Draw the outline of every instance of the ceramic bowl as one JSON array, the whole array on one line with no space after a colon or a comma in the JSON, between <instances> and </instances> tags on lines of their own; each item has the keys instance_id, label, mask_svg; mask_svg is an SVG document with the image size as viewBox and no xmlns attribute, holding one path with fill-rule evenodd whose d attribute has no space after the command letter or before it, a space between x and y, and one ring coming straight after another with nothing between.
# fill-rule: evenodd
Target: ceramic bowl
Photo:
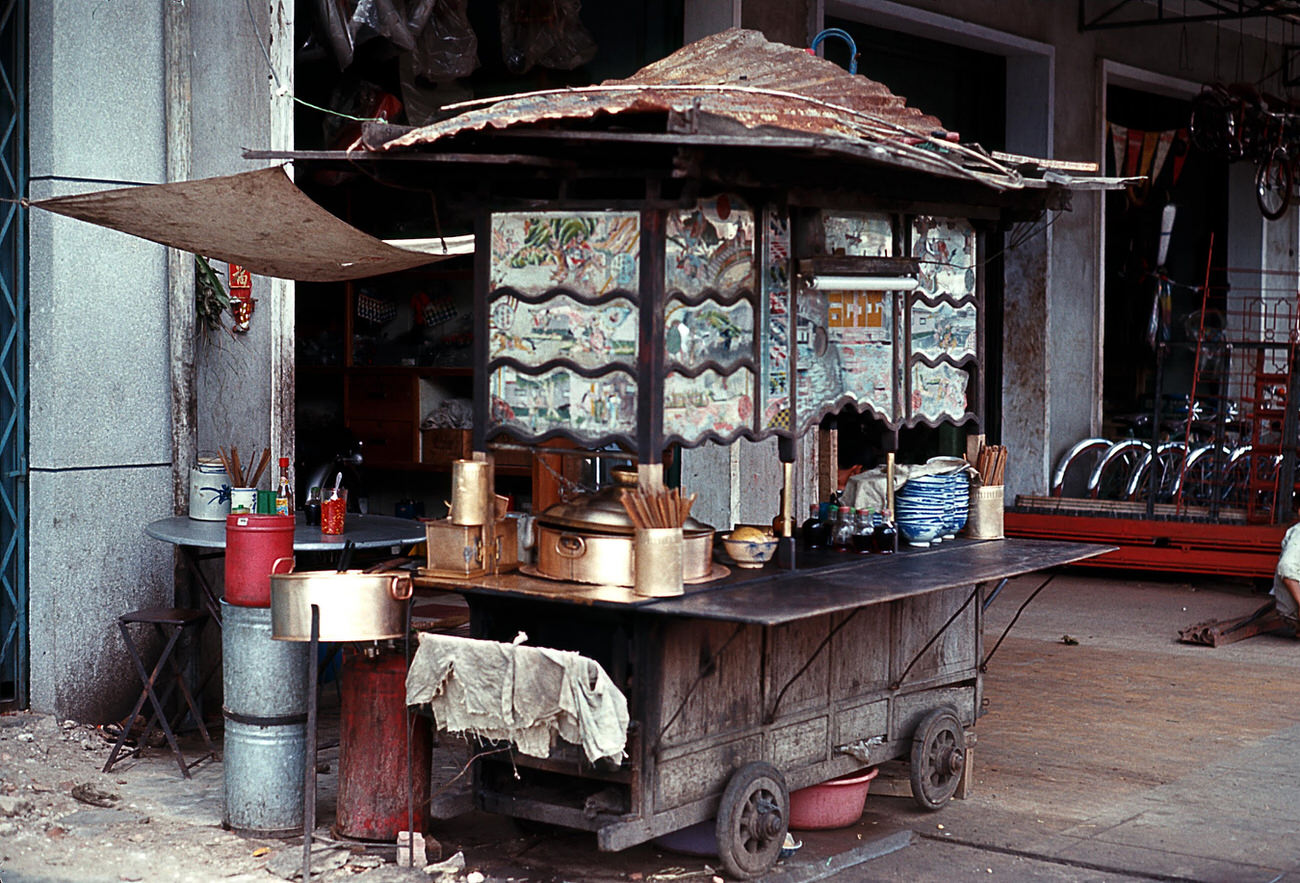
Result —
<instances>
[{"instance_id":1,"label":"ceramic bowl","mask_svg":"<svg viewBox=\"0 0 1300 883\"><path fill-rule=\"evenodd\" d=\"M760 568L773 557L778 543L775 537L769 536L762 540L752 540L746 539L734 540L729 537L723 539L724 546L729 556L741 568Z\"/></svg>"},{"instance_id":2,"label":"ceramic bowl","mask_svg":"<svg viewBox=\"0 0 1300 883\"><path fill-rule=\"evenodd\" d=\"M913 521L900 517L897 523L898 530L906 541L911 545L922 546L928 545L942 534L944 527L944 522L940 519L931 519L923 521Z\"/></svg>"}]
</instances>

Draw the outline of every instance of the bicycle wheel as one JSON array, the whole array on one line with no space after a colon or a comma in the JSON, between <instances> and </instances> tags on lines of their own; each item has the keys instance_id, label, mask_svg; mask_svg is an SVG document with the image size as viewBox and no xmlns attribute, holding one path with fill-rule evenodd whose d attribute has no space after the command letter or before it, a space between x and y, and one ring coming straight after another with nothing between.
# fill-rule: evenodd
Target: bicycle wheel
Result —
<instances>
[{"instance_id":1,"label":"bicycle wheel","mask_svg":"<svg viewBox=\"0 0 1300 883\"><path fill-rule=\"evenodd\" d=\"M1145 454L1150 451L1150 444L1139 439L1123 439L1110 446L1090 475L1087 487L1088 496L1095 499L1108 499L1117 500L1125 498L1129 478L1133 469Z\"/></svg>"},{"instance_id":2,"label":"bicycle wheel","mask_svg":"<svg viewBox=\"0 0 1300 883\"><path fill-rule=\"evenodd\" d=\"M1172 494L1174 501L1190 507L1208 507L1216 498L1222 503L1225 490L1223 476L1232 452L1224 446L1216 450L1212 443L1197 448L1188 454L1183 467L1174 485Z\"/></svg>"},{"instance_id":3,"label":"bicycle wheel","mask_svg":"<svg viewBox=\"0 0 1300 883\"><path fill-rule=\"evenodd\" d=\"M1083 497L1088 495L1087 481L1101 456L1113 443L1108 439L1098 437L1085 439L1072 446L1061 458L1054 472L1050 495L1057 497Z\"/></svg>"},{"instance_id":4,"label":"bicycle wheel","mask_svg":"<svg viewBox=\"0 0 1300 883\"><path fill-rule=\"evenodd\" d=\"M1155 502L1164 503L1173 501L1173 490L1187 452L1187 445L1179 440L1159 444L1155 451L1146 451L1131 470L1125 489L1125 498L1133 500L1145 501L1153 495Z\"/></svg>"},{"instance_id":5,"label":"bicycle wheel","mask_svg":"<svg viewBox=\"0 0 1300 883\"><path fill-rule=\"evenodd\" d=\"M1279 148L1271 152L1268 158L1258 163L1255 178L1257 204L1262 215L1269 220L1278 220L1285 214L1291 203L1294 178L1291 162L1285 149Z\"/></svg>"}]
</instances>

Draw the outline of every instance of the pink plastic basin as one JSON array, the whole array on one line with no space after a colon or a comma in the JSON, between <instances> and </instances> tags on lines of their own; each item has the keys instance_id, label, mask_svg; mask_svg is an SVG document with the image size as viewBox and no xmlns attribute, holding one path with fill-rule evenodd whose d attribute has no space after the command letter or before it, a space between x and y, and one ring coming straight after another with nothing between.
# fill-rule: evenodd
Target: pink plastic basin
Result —
<instances>
[{"instance_id":1,"label":"pink plastic basin","mask_svg":"<svg viewBox=\"0 0 1300 883\"><path fill-rule=\"evenodd\" d=\"M789 828L799 830L812 830L840 828L853 824L861 817L871 781L877 776L878 768L872 768L864 772L856 773L792 792L790 798Z\"/></svg>"}]
</instances>

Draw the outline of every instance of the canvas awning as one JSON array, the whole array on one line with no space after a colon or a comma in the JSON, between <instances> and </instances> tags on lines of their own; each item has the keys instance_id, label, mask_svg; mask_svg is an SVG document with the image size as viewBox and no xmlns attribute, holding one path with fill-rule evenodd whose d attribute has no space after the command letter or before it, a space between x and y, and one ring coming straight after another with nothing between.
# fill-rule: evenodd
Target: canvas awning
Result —
<instances>
[{"instance_id":1,"label":"canvas awning","mask_svg":"<svg viewBox=\"0 0 1300 883\"><path fill-rule=\"evenodd\" d=\"M358 230L317 205L294 184L282 166L236 174L182 182L132 187L32 201L30 206L107 227L210 258L241 265L256 274L312 282L342 281L404 270L472 251L470 237L412 241L410 248L397 247Z\"/></svg>"}]
</instances>

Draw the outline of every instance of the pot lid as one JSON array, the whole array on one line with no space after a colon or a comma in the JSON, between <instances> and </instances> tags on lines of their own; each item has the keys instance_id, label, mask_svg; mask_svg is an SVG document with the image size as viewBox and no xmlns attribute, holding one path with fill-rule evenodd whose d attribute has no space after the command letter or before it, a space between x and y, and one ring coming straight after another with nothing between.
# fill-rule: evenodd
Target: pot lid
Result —
<instances>
[{"instance_id":1,"label":"pot lid","mask_svg":"<svg viewBox=\"0 0 1300 883\"><path fill-rule=\"evenodd\" d=\"M538 519L540 524L571 529L623 534L630 534L636 529L622 502L621 497L623 491L637 486L636 470L625 468L611 470L615 483L592 494L579 496L567 502L556 503L545 510ZM693 518L688 518L683 527L685 535L693 535L713 529Z\"/></svg>"}]
</instances>

